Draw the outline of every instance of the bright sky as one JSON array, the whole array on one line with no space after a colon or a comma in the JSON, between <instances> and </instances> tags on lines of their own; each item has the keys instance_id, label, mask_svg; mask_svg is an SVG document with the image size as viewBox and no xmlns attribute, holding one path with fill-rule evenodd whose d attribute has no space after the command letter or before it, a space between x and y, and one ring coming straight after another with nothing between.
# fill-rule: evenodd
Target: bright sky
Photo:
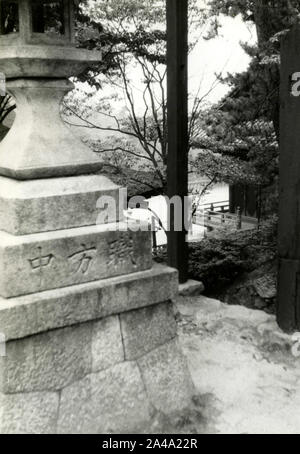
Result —
<instances>
[{"instance_id":1,"label":"bright sky","mask_svg":"<svg viewBox=\"0 0 300 454\"><path fill-rule=\"evenodd\" d=\"M189 77L190 91L194 93L198 90L199 85L201 85L201 93L207 92L210 88L215 79L214 74L222 72L224 76L228 73L235 73L244 71L248 66L250 59L240 46L240 42L246 42L254 45L256 41L256 34L254 26L248 28L239 16L235 19L226 17L222 21L222 26L219 37L209 41L201 39L191 54L189 62ZM210 102L216 102L225 95L227 90L226 86L218 85L210 95Z\"/></svg>"},{"instance_id":2,"label":"bright sky","mask_svg":"<svg viewBox=\"0 0 300 454\"><path fill-rule=\"evenodd\" d=\"M222 26L219 32L219 37L211 40L200 39L189 58L189 90L191 94L196 94L200 86L200 97L207 93L216 79L215 73L222 73L224 77L229 73L235 73L244 71L248 66L250 59L239 44L245 42L255 45L256 39L255 26L250 27L245 24L241 17L234 18L224 17L221 22ZM141 94L145 86L141 82L142 78L142 74L139 68L133 68L130 75L136 89L135 104L144 110ZM228 91L228 87L222 84L217 84L213 91L209 95L206 100L212 103L219 101ZM116 88L108 89L105 91L105 95L115 92ZM100 100L104 93L100 91L97 96ZM116 105L117 110L122 109L122 105Z\"/></svg>"}]
</instances>

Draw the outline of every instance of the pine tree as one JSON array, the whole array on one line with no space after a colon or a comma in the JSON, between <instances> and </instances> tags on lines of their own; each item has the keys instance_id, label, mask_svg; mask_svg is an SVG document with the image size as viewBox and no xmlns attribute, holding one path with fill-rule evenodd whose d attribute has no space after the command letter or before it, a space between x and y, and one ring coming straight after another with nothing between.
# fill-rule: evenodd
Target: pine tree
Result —
<instances>
[{"instance_id":1,"label":"pine tree","mask_svg":"<svg viewBox=\"0 0 300 454\"><path fill-rule=\"evenodd\" d=\"M251 58L251 62L247 70L239 74L230 75L223 81L230 85L230 92L221 102L199 118L201 126L201 131L194 143L195 148L215 153L219 156L219 160L230 163L229 168L224 168L223 178L231 183L257 184L264 188L273 187L275 191L278 174L279 141L280 137L279 118L280 58L280 44L281 38L298 19L300 11L300 0L210 0L209 5L214 34L218 33L218 22L222 14L234 17L241 14L244 21L249 21L255 24L258 39L256 47L243 44L243 48ZM205 173L211 170L206 168L205 164L198 158L198 168Z\"/></svg>"}]
</instances>

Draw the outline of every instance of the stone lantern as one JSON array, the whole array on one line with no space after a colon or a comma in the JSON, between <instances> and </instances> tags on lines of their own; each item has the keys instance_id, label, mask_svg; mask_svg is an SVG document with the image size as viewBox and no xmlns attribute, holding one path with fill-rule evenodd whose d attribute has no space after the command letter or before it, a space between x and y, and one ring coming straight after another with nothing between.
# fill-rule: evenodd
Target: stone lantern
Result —
<instances>
[{"instance_id":1,"label":"stone lantern","mask_svg":"<svg viewBox=\"0 0 300 454\"><path fill-rule=\"evenodd\" d=\"M74 43L73 4L73 0L2 0L0 14L1 14L0 45L13 44L17 42L20 44L35 44L39 45L42 43L52 45L69 45Z\"/></svg>"},{"instance_id":2,"label":"stone lantern","mask_svg":"<svg viewBox=\"0 0 300 454\"><path fill-rule=\"evenodd\" d=\"M12 131L0 145L0 174L20 179L27 179L75 174L97 170L101 166L97 156L79 141L62 122L60 118L59 107L62 97L74 87L68 79L101 60L101 54L76 48L74 42L73 0L1 0L0 19L0 72L4 73L7 81L7 90L15 97L17 105L17 116ZM10 150L14 150L13 160Z\"/></svg>"},{"instance_id":3,"label":"stone lantern","mask_svg":"<svg viewBox=\"0 0 300 454\"><path fill-rule=\"evenodd\" d=\"M160 265L153 266L151 235L147 224L139 229L123 220L127 193L98 172L100 164L94 154L78 140L60 119L60 100L73 86L67 79L100 59L100 54L74 48L73 7L71 0L1 0L0 71L6 75L8 89L16 99L17 113L13 126L0 145L0 433L52 434L59 433L135 433L150 421L155 411L172 414L190 406L194 388L176 338L176 325L171 302L178 290L177 271ZM1 358L1 342L6 341L6 357Z\"/></svg>"}]
</instances>

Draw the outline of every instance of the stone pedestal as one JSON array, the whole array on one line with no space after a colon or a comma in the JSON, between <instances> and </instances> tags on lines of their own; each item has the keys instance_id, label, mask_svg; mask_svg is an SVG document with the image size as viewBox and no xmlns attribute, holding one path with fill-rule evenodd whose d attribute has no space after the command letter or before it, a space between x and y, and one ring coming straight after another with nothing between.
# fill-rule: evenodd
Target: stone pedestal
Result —
<instances>
[{"instance_id":1,"label":"stone pedestal","mask_svg":"<svg viewBox=\"0 0 300 454\"><path fill-rule=\"evenodd\" d=\"M15 96L18 113L12 129L0 144L0 339L6 338L6 356L0 358L0 433L18 434L73 433L122 433L138 431L147 424L155 412L170 413L179 412L190 405L193 392L193 387L186 363L177 343L172 301L178 290L178 272L165 267L153 266L151 254L151 233L147 227L137 231L124 223L123 210L126 200L126 193L104 177L96 175L102 164L91 150L75 138L60 117L59 104L61 97L73 87L66 79L101 61L101 55L75 48L73 43L74 29L72 17L73 1L65 0L65 23L71 30L58 40L32 29L32 11L29 0L20 1L20 33L0 36L0 71L6 74L8 90Z\"/></svg>"},{"instance_id":2,"label":"stone pedestal","mask_svg":"<svg viewBox=\"0 0 300 454\"><path fill-rule=\"evenodd\" d=\"M97 155L75 137L71 131L62 121L60 117L60 101L67 92L73 89L73 84L67 80L28 79L14 79L7 82L7 88L14 97L17 105L16 118L14 125L14 133L7 135L0 145L0 174L18 179L31 179L81 174L95 172L101 168L102 164Z\"/></svg>"},{"instance_id":3,"label":"stone pedestal","mask_svg":"<svg viewBox=\"0 0 300 454\"><path fill-rule=\"evenodd\" d=\"M100 196L111 197L123 208L125 193L104 177L94 175L36 180L18 181L0 176L0 331L6 337L6 357L0 358L0 433L119 433L140 431L156 412L170 413L179 412L190 405L193 389L185 360L178 345L172 301L178 290L177 271L161 266L153 266L151 255L151 233L147 230L134 232L124 223L122 208L116 211L108 209L104 217Z\"/></svg>"}]
</instances>

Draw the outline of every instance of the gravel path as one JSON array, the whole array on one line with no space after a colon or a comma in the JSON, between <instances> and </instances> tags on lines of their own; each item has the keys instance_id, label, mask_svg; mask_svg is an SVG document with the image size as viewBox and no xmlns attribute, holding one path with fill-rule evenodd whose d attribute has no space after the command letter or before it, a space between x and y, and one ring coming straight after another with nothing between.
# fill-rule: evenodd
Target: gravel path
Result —
<instances>
[{"instance_id":1,"label":"gravel path","mask_svg":"<svg viewBox=\"0 0 300 454\"><path fill-rule=\"evenodd\" d=\"M180 340L187 358L194 382L199 394L197 406L202 411L202 418L197 430L201 433L242 434L300 434L300 354L297 349L297 341L294 336L285 335L277 326L274 317L263 312L251 310L238 306L228 306L218 301L202 297L180 298L177 302Z\"/></svg>"}]
</instances>

